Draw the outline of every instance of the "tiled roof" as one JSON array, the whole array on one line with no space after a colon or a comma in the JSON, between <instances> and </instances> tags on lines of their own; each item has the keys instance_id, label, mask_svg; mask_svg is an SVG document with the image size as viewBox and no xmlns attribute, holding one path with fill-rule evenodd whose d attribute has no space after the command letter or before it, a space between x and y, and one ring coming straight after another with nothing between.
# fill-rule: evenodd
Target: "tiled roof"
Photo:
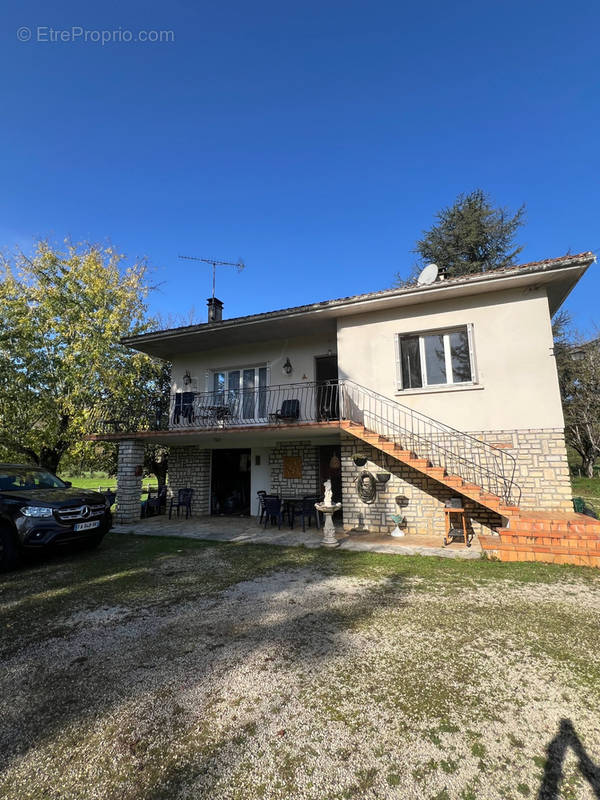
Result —
<instances>
[{"instance_id":1,"label":"tiled roof","mask_svg":"<svg viewBox=\"0 0 600 800\"><path fill-rule=\"evenodd\" d=\"M173 333L189 333L239 324L282 316L297 314L375 299L398 296L422 292L443 286L466 284L498 279L502 275L522 274L547 271L553 268L563 268L592 263L596 257L590 250L582 253L548 259L451 278L425 285L412 284L373 292L343 297L261 313L226 319L218 322L204 323L154 331L143 335L122 339L127 344L150 337Z\"/></svg>"}]
</instances>

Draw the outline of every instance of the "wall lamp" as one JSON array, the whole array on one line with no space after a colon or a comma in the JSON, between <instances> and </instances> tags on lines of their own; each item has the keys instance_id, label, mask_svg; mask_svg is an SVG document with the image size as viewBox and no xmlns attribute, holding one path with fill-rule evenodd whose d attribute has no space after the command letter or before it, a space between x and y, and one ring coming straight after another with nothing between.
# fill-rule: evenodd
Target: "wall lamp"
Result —
<instances>
[{"instance_id":1,"label":"wall lamp","mask_svg":"<svg viewBox=\"0 0 600 800\"><path fill-rule=\"evenodd\" d=\"M283 371L286 375L290 375L292 372L293 368L291 363L288 357L283 365Z\"/></svg>"}]
</instances>

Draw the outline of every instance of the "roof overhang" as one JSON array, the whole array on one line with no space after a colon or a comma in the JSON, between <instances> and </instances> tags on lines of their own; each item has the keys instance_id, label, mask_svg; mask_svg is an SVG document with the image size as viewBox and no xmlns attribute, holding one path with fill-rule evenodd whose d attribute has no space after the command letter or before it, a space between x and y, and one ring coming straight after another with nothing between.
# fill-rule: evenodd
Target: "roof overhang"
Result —
<instances>
[{"instance_id":1,"label":"roof overhang","mask_svg":"<svg viewBox=\"0 0 600 800\"><path fill-rule=\"evenodd\" d=\"M595 258L592 253L584 253L577 256L572 256L443 281L424 286L410 286L244 317L210 323L148 333L141 336L122 338L123 343L137 350L159 358L170 359L173 355L249 343L307 335L335 335L338 318L394 308L398 308L513 289L544 288L548 297L551 316L556 312Z\"/></svg>"}]
</instances>

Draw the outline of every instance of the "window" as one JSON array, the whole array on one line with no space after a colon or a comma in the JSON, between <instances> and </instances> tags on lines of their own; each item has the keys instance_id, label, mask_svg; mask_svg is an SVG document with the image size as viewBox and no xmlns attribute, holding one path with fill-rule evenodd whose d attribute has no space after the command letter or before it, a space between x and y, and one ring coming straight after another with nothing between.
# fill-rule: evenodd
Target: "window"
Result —
<instances>
[{"instance_id":1,"label":"window","mask_svg":"<svg viewBox=\"0 0 600 800\"><path fill-rule=\"evenodd\" d=\"M226 399L230 402L234 402L240 399L239 408L239 414L244 419L259 419L267 417L267 367L261 366L225 371L218 371L213 373L213 390L216 401L224 403Z\"/></svg>"},{"instance_id":2,"label":"window","mask_svg":"<svg viewBox=\"0 0 600 800\"><path fill-rule=\"evenodd\" d=\"M401 335L397 336L398 352L398 388L404 390L436 386L475 383L474 374L471 324L451 329L417 334Z\"/></svg>"}]
</instances>

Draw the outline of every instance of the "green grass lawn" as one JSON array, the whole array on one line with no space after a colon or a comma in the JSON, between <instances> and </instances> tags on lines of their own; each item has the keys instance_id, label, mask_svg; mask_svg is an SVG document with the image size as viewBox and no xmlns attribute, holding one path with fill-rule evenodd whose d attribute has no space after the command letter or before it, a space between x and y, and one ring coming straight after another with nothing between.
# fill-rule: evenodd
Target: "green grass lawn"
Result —
<instances>
[{"instance_id":1,"label":"green grass lawn","mask_svg":"<svg viewBox=\"0 0 600 800\"><path fill-rule=\"evenodd\" d=\"M574 497L583 497L600 505L600 478L583 478L573 477L571 480Z\"/></svg>"},{"instance_id":2,"label":"green grass lawn","mask_svg":"<svg viewBox=\"0 0 600 800\"><path fill-rule=\"evenodd\" d=\"M580 568L244 545L112 534L95 553L62 553L0 577L0 797L12 800L204 800L325 800L439 799L594 798L575 752L588 756L587 774L600 763L600 661L600 571Z\"/></svg>"},{"instance_id":3,"label":"green grass lawn","mask_svg":"<svg viewBox=\"0 0 600 800\"><path fill-rule=\"evenodd\" d=\"M100 486L103 490L109 487L116 490L116 476L110 477L103 473L95 473L91 476L77 477L66 474L60 474L59 477L63 480L71 482L73 486L79 488L97 490ZM143 479L142 483L143 493L142 495L145 499L148 486L157 492L157 482L154 476Z\"/></svg>"}]
</instances>

